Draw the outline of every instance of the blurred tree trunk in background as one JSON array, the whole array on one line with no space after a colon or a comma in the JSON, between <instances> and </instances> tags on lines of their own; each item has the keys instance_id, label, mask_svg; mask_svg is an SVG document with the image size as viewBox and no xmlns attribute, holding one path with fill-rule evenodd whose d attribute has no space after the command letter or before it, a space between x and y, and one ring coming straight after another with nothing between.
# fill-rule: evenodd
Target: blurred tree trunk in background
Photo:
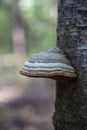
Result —
<instances>
[{"instance_id":1,"label":"blurred tree trunk in background","mask_svg":"<svg viewBox=\"0 0 87 130\"><path fill-rule=\"evenodd\" d=\"M57 85L56 92L57 90L56 102L55 107L56 111L53 118L54 121L53 121L55 128L55 130L87 130L87 0L59 0L58 7L58 13L57 32L57 45L66 53L67 57L71 60L73 65L75 68L77 74L77 78L75 82L75 80L67 79L60 81L57 80Z\"/></svg>"},{"instance_id":2,"label":"blurred tree trunk in background","mask_svg":"<svg viewBox=\"0 0 87 130\"><path fill-rule=\"evenodd\" d=\"M21 10L19 4L19 0L17 0L13 2L12 8L13 22L12 38L13 44L13 50L15 54L19 54L23 56L25 56L26 52L26 46L25 48L26 44L26 37L25 36L26 30L24 21L22 17Z\"/></svg>"}]
</instances>

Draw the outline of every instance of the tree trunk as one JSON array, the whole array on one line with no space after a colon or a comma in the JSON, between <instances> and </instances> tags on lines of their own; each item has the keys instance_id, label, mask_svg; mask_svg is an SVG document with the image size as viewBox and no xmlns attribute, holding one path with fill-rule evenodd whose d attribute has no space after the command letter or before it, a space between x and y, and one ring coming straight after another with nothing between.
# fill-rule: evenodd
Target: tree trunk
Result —
<instances>
[{"instance_id":1,"label":"tree trunk","mask_svg":"<svg viewBox=\"0 0 87 130\"><path fill-rule=\"evenodd\" d=\"M26 43L26 36L25 38L26 33L26 29L24 21L22 16L21 11L19 4L19 0L17 0L13 2L12 10L13 22L12 38L13 44L13 50L15 54L19 54L23 56L25 56L26 52L25 41Z\"/></svg>"},{"instance_id":2,"label":"tree trunk","mask_svg":"<svg viewBox=\"0 0 87 130\"><path fill-rule=\"evenodd\" d=\"M69 79L57 80L55 81L57 82L56 89L57 94L56 97L55 109L56 109L53 119L55 130L87 130L87 0L59 0L58 7L58 13L57 32L57 46L61 46L59 47L64 51L67 56L72 62L72 63L75 68L77 75L77 79L75 80Z\"/></svg>"}]
</instances>

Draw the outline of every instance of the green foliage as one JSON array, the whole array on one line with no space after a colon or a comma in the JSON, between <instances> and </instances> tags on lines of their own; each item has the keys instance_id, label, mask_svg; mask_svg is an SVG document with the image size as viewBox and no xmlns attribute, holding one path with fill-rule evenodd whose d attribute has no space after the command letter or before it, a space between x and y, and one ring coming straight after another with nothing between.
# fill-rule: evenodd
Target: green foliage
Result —
<instances>
[{"instance_id":1,"label":"green foliage","mask_svg":"<svg viewBox=\"0 0 87 130\"><path fill-rule=\"evenodd\" d=\"M56 29L55 25L56 25L54 20L50 17L50 13L52 5L52 0L51 1L47 0L42 1L40 0L34 0L34 4L33 4L32 8L30 8L26 10L23 11L25 21L27 22L29 28L28 29L28 39L29 37L28 41L27 46L29 54L31 54L39 51L48 49L50 47L54 46L56 41L55 42L56 37L55 39L56 34L55 27Z\"/></svg>"},{"instance_id":2,"label":"green foliage","mask_svg":"<svg viewBox=\"0 0 87 130\"><path fill-rule=\"evenodd\" d=\"M32 54L34 52L38 52L38 51L47 49L55 45L55 34L56 36L55 27L56 29L55 24L56 26L55 20L50 16L50 12L52 8L52 4L53 0L31 0L32 3L31 6L28 7L29 1L21 0L19 0L22 13L22 15L26 24L27 28L26 30L27 34L26 38L27 44L26 42L26 47L28 54ZM0 53L7 53L12 52L12 39L11 41L12 33L12 8L11 8L13 4L14 0L3 0L2 2L2 6L0 8L0 43L1 47L0 49Z\"/></svg>"},{"instance_id":3,"label":"green foliage","mask_svg":"<svg viewBox=\"0 0 87 130\"><path fill-rule=\"evenodd\" d=\"M6 9L1 7L0 10L0 47L1 45L0 49L0 53L5 53L11 51L11 45L12 47L11 42L11 28L12 30L11 25L11 17L7 10Z\"/></svg>"}]
</instances>

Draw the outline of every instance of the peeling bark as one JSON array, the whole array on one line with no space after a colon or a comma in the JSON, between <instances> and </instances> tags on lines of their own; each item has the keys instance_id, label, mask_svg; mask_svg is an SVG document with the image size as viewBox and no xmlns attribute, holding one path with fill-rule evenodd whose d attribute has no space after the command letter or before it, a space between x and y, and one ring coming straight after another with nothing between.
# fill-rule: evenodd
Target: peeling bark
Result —
<instances>
[{"instance_id":1,"label":"peeling bark","mask_svg":"<svg viewBox=\"0 0 87 130\"><path fill-rule=\"evenodd\" d=\"M57 46L61 46L59 47L64 51L67 56L72 62L72 63L75 68L77 75L77 80L72 81L71 79L59 80L55 81L57 82L56 89L57 93L55 107L56 111L53 118L53 122L54 124L55 130L87 130L87 1L79 0L59 0L58 7L58 14L57 33Z\"/></svg>"}]
</instances>

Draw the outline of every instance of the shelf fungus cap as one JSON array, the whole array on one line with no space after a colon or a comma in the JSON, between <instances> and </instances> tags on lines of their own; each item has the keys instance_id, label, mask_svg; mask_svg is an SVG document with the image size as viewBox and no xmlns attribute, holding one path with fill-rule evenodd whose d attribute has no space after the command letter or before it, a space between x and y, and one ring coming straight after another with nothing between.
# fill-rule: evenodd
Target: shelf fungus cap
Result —
<instances>
[{"instance_id":1,"label":"shelf fungus cap","mask_svg":"<svg viewBox=\"0 0 87 130\"><path fill-rule=\"evenodd\" d=\"M51 78L60 77L58 76L63 77L75 78L76 76L74 68L72 66L70 61L66 58L65 54L63 54L63 52L57 47L53 47L55 48L52 48L45 52L41 52L33 55L29 60L30 61L25 62L20 72L21 74L26 76L29 77L38 77Z\"/></svg>"}]
</instances>

